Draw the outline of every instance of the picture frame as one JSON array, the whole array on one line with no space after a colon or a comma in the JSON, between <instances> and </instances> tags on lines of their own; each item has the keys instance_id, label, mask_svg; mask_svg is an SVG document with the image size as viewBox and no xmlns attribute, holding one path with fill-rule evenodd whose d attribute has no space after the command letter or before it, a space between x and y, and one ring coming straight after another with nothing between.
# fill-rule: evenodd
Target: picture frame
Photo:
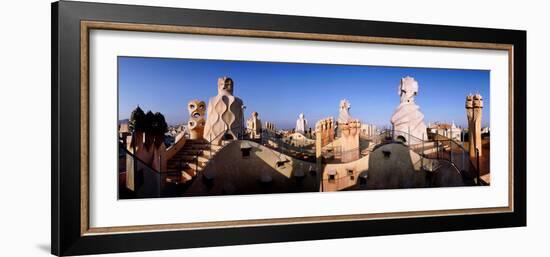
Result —
<instances>
[{"instance_id":1,"label":"picture frame","mask_svg":"<svg viewBox=\"0 0 550 257\"><path fill-rule=\"evenodd\" d=\"M73 255L248 244L418 233L526 226L526 31L386 22L216 11L157 7L61 1L52 4L52 174L51 243L53 255ZM508 52L508 141L507 158L509 162L507 192L508 205L504 207L475 208L373 213L259 219L169 223L158 222L144 225L99 227L90 226L90 132L94 127L90 125L90 60L89 37L92 30L126 31L150 33L220 36L254 39L278 39L301 40L305 42L349 42L363 44L378 44L382 46L413 46L470 49L496 49Z\"/></svg>"}]
</instances>

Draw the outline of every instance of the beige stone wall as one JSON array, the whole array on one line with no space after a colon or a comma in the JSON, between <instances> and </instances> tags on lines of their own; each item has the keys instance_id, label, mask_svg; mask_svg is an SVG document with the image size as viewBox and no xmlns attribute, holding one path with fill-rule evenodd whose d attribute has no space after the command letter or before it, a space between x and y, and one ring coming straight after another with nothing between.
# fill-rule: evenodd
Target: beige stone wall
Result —
<instances>
[{"instance_id":1,"label":"beige stone wall","mask_svg":"<svg viewBox=\"0 0 550 257\"><path fill-rule=\"evenodd\" d=\"M318 181L319 176L311 176L309 170L315 170L315 164L299 160L272 150L266 147L251 141L245 140L237 140L229 143L221 149L208 163L202 172L204 172L205 176L212 179L209 181L199 175L184 195L213 195L234 194L275 193L308 192L313 192L318 191L319 185ZM250 147L250 156L246 157L242 157L241 147ZM283 165L276 165L279 163Z\"/></svg>"},{"instance_id":2,"label":"beige stone wall","mask_svg":"<svg viewBox=\"0 0 550 257\"><path fill-rule=\"evenodd\" d=\"M354 161L346 163L332 164L326 164L323 170L322 177L322 187L319 189L322 191L337 191L345 189L356 185L359 175L363 172L368 170L369 166L369 155L366 156ZM334 174L334 179L329 179L331 174Z\"/></svg>"}]
</instances>

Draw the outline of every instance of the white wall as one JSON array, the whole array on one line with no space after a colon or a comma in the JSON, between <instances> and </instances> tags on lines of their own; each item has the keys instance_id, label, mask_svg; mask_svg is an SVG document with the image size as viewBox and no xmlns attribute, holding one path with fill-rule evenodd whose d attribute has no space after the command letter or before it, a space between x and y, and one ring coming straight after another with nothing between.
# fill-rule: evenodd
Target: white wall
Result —
<instances>
[{"instance_id":1,"label":"white wall","mask_svg":"<svg viewBox=\"0 0 550 257\"><path fill-rule=\"evenodd\" d=\"M120 0L111 2L150 4L208 9L379 20L518 29L528 29L528 172L528 228L501 229L331 240L209 248L155 252L155 256L255 256L280 256L302 254L322 256L338 256L342 254L429 256L525 255L529 253L544 256L548 255L548 230L550 226L550 187L546 185L550 179L550 171L544 154L549 152L545 142L537 140L545 138L534 134L540 131L535 129L548 127L545 99L550 92L550 86L546 79L550 54L550 34L547 25L550 21L544 1L492 1L466 0L446 3L442 1L377 1L373 2L344 0L324 2L287 0L269 1L212 1L201 0L183 1L169 0L163 1L143 0L127 1ZM0 83L1 87L0 100L2 146L0 155L2 176L0 182L0 236L3 240L0 247L0 256L44 256L49 253L50 231L50 30L50 0L37 0L33 1L10 1L3 3L1 16L2 36L0 42ZM122 254L117 256L150 256L151 252ZM30 147L31 141L42 147L40 153ZM34 153L23 154L30 150Z\"/></svg>"}]
</instances>

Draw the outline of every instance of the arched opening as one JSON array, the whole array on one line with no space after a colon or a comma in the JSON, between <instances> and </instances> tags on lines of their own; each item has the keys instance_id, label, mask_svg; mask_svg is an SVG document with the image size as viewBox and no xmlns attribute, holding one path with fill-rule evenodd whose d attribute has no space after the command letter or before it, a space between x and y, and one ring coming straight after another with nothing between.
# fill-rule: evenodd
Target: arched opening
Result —
<instances>
[{"instance_id":1,"label":"arched opening","mask_svg":"<svg viewBox=\"0 0 550 257\"><path fill-rule=\"evenodd\" d=\"M225 135L224 133L223 140L233 140L236 138L232 137L234 136L228 133L226 133Z\"/></svg>"},{"instance_id":2,"label":"arched opening","mask_svg":"<svg viewBox=\"0 0 550 257\"><path fill-rule=\"evenodd\" d=\"M402 135L400 135L396 137L396 141L397 141L401 142L406 143L406 140L404 136Z\"/></svg>"}]
</instances>

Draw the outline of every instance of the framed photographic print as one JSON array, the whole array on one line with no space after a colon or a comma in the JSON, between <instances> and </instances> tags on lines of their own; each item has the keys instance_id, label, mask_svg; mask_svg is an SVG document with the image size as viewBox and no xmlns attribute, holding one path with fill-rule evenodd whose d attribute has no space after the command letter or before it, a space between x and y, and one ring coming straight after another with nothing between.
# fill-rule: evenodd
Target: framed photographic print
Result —
<instances>
[{"instance_id":1,"label":"framed photographic print","mask_svg":"<svg viewBox=\"0 0 550 257\"><path fill-rule=\"evenodd\" d=\"M521 226L526 225L526 31L245 13L61 1L52 6L52 254L69 255L368 236Z\"/></svg>"}]
</instances>

